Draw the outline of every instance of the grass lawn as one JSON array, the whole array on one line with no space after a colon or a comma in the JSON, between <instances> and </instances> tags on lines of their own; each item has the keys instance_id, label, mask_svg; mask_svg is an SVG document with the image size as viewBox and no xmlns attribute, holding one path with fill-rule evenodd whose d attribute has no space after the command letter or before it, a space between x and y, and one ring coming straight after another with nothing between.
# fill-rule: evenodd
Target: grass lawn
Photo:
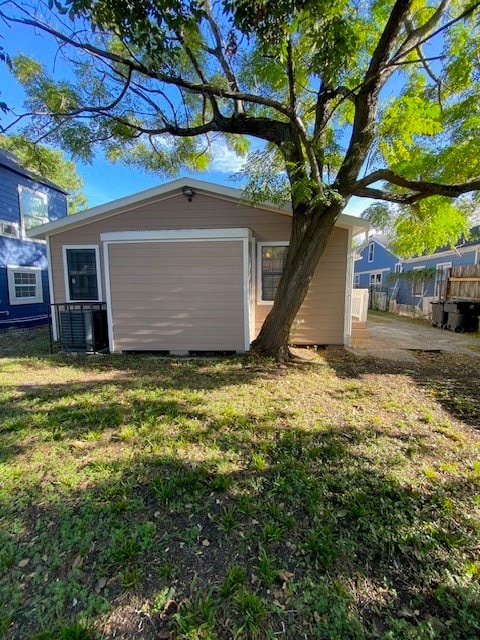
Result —
<instances>
[{"instance_id":1,"label":"grass lawn","mask_svg":"<svg viewBox=\"0 0 480 640\"><path fill-rule=\"evenodd\" d=\"M144 639L291 639L472 640L480 638L480 431L480 360L440 353L418 354L418 364L358 359L342 350L304 351L302 360L281 369L273 363L244 357L206 360L178 360L148 356L50 357L46 333L38 331L0 334L0 638L37 640Z\"/></svg>"}]
</instances>

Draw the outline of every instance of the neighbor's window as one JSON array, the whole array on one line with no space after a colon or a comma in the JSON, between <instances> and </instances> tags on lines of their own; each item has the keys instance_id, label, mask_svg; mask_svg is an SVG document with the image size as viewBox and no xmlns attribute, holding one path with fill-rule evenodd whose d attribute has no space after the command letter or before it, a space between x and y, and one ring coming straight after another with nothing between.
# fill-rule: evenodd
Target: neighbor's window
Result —
<instances>
[{"instance_id":1,"label":"neighbor's window","mask_svg":"<svg viewBox=\"0 0 480 640\"><path fill-rule=\"evenodd\" d=\"M10 304L15 305L41 303L43 302L43 295L41 275L41 269L38 267L29 267L7 266L7 274Z\"/></svg>"},{"instance_id":2,"label":"neighbor's window","mask_svg":"<svg viewBox=\"0 0 480 640\"><path fill-rule=\"evenodd\" d=\"M370 285L377 285L382 284L382 273L380 272L378 273L374 273L370 274Z\"/></svg>"},{"instance_id":3,"label":"neighbor's window","mask_svg":"<svg viewBox=\"0 0 480 640\"><path fill-rule=\"evenodd\" d=\"M403 272L403 267L402 263L398 262L400 263L396 263L394 269L395 273L399 273Z\"/></svg>"},{"instance_id":4,"label":"neighbor's window","mask_svg":"<svg viewBox=\"0 0 480 640\"><path fill-rule=\"evenodd\" d=\"M369 244L368 253L368 262L372 262L374 259L375 246L374 242L372 242Z\"/></svg>"},{"instance_id":5,"label":"neighbor's window","mask_svg":"<svg viewBox=\"0 0 480 640\"><path fill-rule=\"evenodd\" d=\"M273 301L275 297L280 279L283 271L288 246L276 245L263 245L261 248L261 301Z\"/></svg>"},{"instance_id":6,"label":"neighbor's window","mask_svg":"<svg viewBox=\"0 0 480 640\"><path fill-rule=\"evenodd\" d=\"M446 262L444 263L438 263L436 266L436 270L434 286L434 295L439 297L439 298L444 296L447 282L448 271L452 266L452 262Z\"/></svg>"},{"instance_id":7,"label":"neighbor's window","mask_svg":"<svg viewBox=\"0 0 480 640\"><path fill-rule=\"evenodd\" d=\"M48 214L48 198L46 194L20 185L18 188L19 192L19 196L20 210L23 228L25 232L34 227L45 223L49 221Z\"/></svg>"},{"instance_id":8,"label":"neighbor's window","mask_svg":"<svg viewBox=\"0 0 480 640\"><path fill-rule=\"evenodd\" d=\"M70 301L98 301L97 257L95 248L65 248L67 277Z\"/></svg>"}]
</instances>

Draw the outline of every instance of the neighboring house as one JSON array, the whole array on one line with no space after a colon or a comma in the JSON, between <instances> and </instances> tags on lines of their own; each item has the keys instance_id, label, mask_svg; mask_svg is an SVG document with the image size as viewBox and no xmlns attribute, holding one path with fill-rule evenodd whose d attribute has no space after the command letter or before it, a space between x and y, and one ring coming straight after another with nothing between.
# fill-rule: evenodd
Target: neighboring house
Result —
<instances>
[{"instance_id":1,"label":"neighboring house","mask_svg":"<svg viewBox=\"0 0 480 640\"><path fill-rule=\"evenodd\" d=\"M447 270L454 267L480 264L480 227L474 227L471 231L472 239L468 240L463 239L457 243L453 249L443 247L430 254L403 260L402 267L405 272L428 269L433 272L431 276L413 283L407 280L399 281L398 294L397 299L399 303L418 307L425 312L429 312L429 303L434 300L443 299L445 292Z\"/></svg>"},{"instance_id":2,"label":"neighboring house","mask_svg":"<svg viewBox=\"0 0 480 640\"><path fill-rule=\"evenodd\" d=\"M395 255L388 247L388 239L382 235L373 235L369 237L367 242L358 249L354 269L354 288L366 288L375 287L384 291L400 305L405 305L409 307L417 307L423 313L430 313L430 301L443 298L448 268L459 266L480 264L480 227L475 227L471 230L472 240L462 239L453 249L441 248L433 253L407 259L403 259ZM413 271L420 271L429 270L424 278L411 278L407 276L395 278L390 274Z\"/></svg>"},{"instance_id":3,"label":"neighboring house","mask_svg":"<svg viewBox=\"0 0 480 640\"><path fill-rule=\"evenodd\" d=\"M46 323L48 316L48 284L46 251L44 241L27 237L27 231L38 225L67 216L67 205L66 192L49 181L39 178L21 167L17 158L10 152L0 149L0 329L13 327L20 328Z\"/></svg>"},{"instance_id":4,"label":"neighboring house","mask_svg":"<svg viewBox=\"0 0 480 640\"><path fill-rule=\"evenodd\" d=\"M88 349L91 327L107 330L109 351L161 351L184 354L193 351L247 351L273 304L291 231L291 210L266 205L254 207L243 203L240 190L191 179L180 179L42 226L28 232L31 238L46 240L49 256L49 272L53 288L52 302L57 310L53 331L63 344L78 345L74 332L81 332ZM295 323L295 343L304 345L349 344L351 330L352 236L366 231L367 222L342 214L334 228Z\"/></svg>"},{"instance_id":5,"label":"neighboring house","mask_svg":"<svg viewBox=\"0 0 480 640\"><path fill-rule=\"evenodd\" d=\"M357 250L357 254L354 266L354 288L368 288L372 286L383 287L388 286L387 277L389 273L394 273L401 270L401 261L388 247L388 240L386 236L379 234L374 234L368 237L368 241Z\"/></svg>"}]
</instances>

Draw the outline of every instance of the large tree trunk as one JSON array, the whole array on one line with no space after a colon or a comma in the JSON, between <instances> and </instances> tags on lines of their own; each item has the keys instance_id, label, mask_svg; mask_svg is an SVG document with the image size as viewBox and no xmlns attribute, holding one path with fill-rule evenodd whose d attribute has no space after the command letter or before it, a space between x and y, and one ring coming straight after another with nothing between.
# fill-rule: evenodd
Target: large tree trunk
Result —
<instances>
[{"instance_id":1,"label":"large tree trunk","mask_svg":"<svg viewBox=\"0 0 480 640\"><path fill-rule=\"evenodd\" d=\"M293 216L291 237L285 265L272 309L265 320L258 336L251 346L251 350L255 353L272 357L279 361L286 361L290 358L289 341L291 328L300 307L307 293L312 278L320 258L324 251L336 220L342 209L342 205L332 205L315 210L311 215L310 219L301 214Z\"/></svg>"}]
</instances>

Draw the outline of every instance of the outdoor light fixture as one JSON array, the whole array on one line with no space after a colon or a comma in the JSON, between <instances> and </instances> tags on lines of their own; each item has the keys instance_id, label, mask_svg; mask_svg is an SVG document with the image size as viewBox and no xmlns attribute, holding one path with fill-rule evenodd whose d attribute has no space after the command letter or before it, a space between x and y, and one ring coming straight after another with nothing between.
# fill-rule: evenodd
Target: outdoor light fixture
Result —
<instances>
[{"instance_id":1,"label":"outdoor light fixture","mask_svg":"<svg viewBox=\"0 0 480 640\"><path fill-rule=\"evenodd\" d=\"M183 195L187 198L189 202L192 202L192 199L195 194L194 190L190 187L189 186L185 186L182 190L183 191Z\"/></svg>"}]
</instances>

